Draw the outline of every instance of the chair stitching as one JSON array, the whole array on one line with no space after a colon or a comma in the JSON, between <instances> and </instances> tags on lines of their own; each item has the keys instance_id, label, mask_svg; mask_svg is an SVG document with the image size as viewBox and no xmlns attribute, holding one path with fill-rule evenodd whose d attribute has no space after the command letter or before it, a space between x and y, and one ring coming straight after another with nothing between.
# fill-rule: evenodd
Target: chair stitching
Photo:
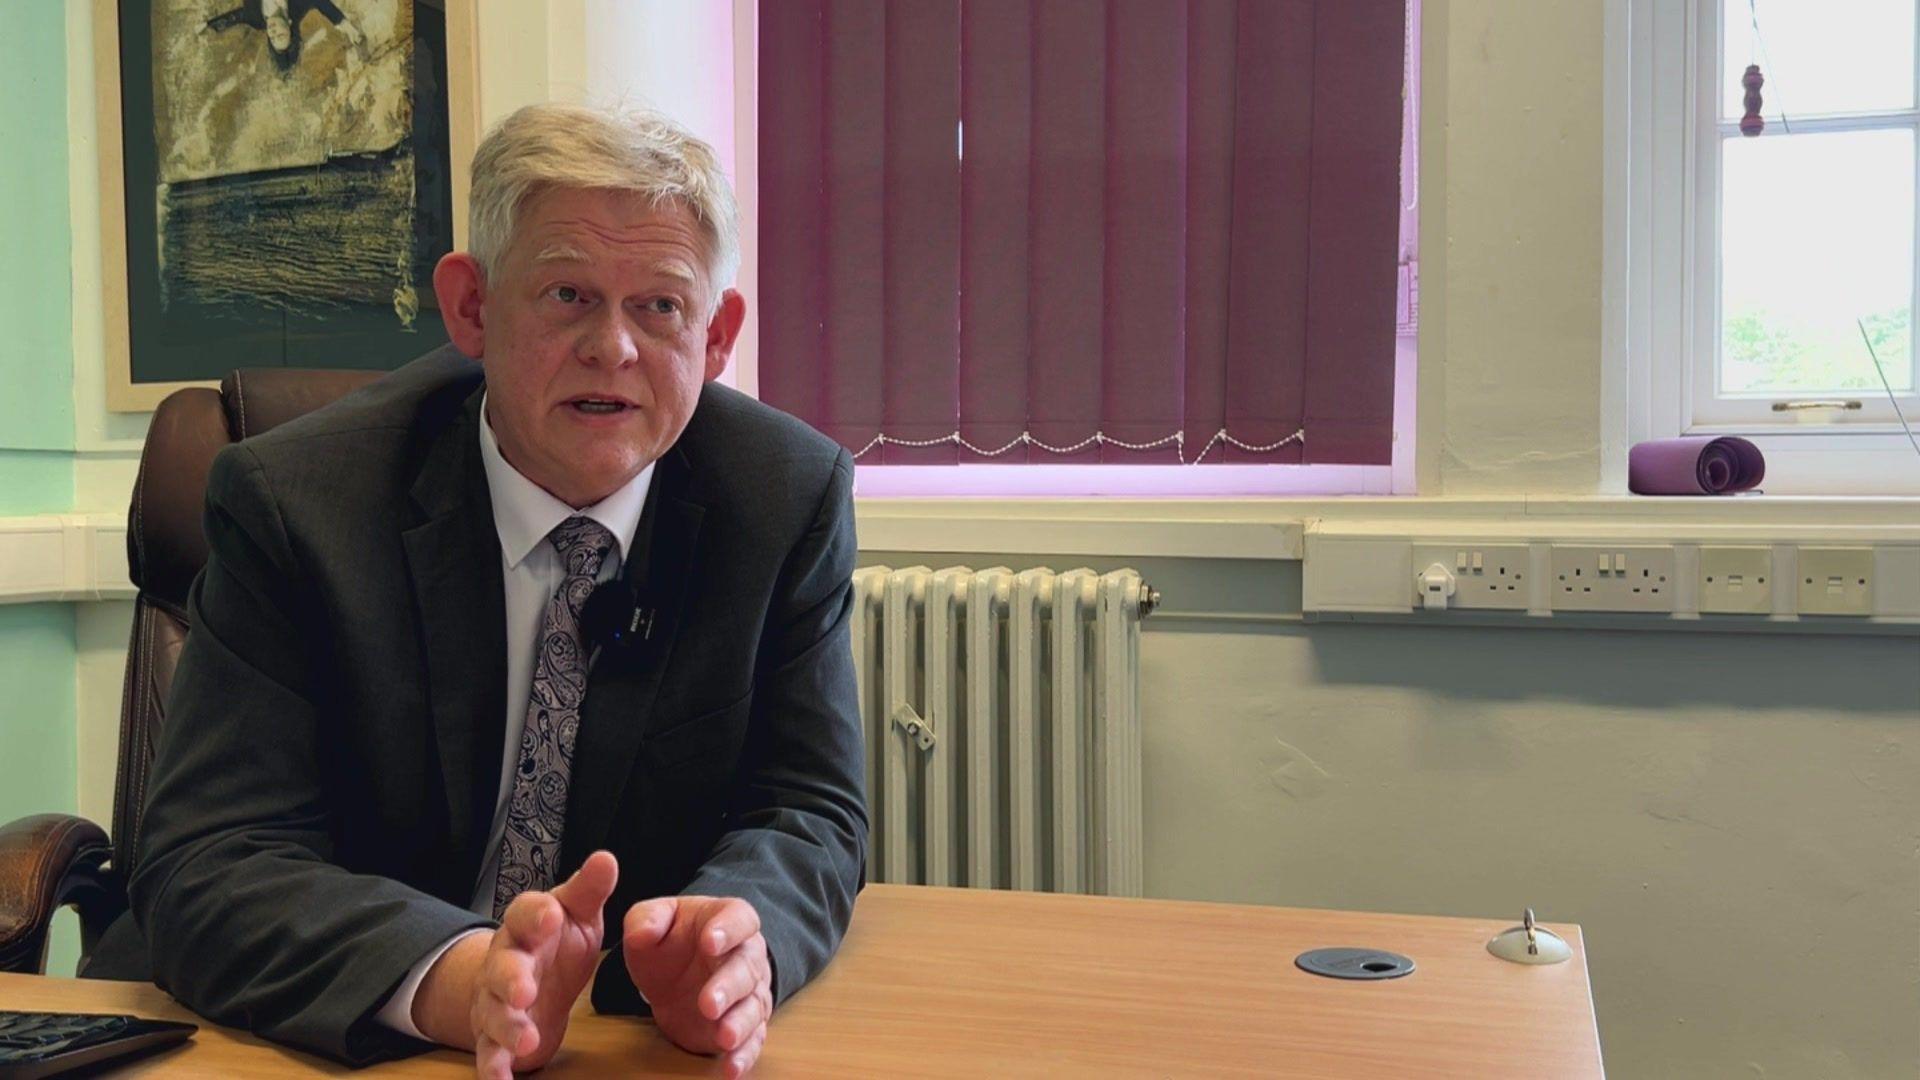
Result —
<instances>
[{"instance_id":1,"label":"chair stitching","mask_svg":"<svg viewBox=\"0 0 1920 1080\"><path fill-rule=\"evenodd\" d=\"M243 378L239 371L234 372L234 383L237 406L240 414L240 434L243 439L249 435L249 426L247 421L244 400Z\"/></svg>"},{"instance_id":2,"label":"chair stitching","mask_svg":"<svg viewBox=\"0 0 1920 1080\"><path fill-rule=\"evenodd\" d=\"M145 703L150 695L149 644L151 629L151 610L141 615L140 630L136 661L139 672L135 689L134 716L125 718L134 722L134 727L129 731L125 749L128 756L126 794L129 800L129 853L137 839L138 827L136 810L141 796L139 791L140 779L137 764L143 752L144 734L137 721L145 710Z\"/></svg>"},{"instance_id":3,"label":"chair stitching","mask_svg":"<svg viewBox=\"0 0 1920 1080\"><path fill-rule=\"evenodd\" d=\"M129 859L137 848L144 821L143 807L150 768L146 767L147 753L147 732L142 730L135 749L135 761L143 766L136 770L135 787L135 802L130 812L133 818ZM152 669L153 641L158 614L150 609L144 621L141 654L141 663L146 692L142 694L143 698L151 695L157 697L156 678Z\"/></svg>"},{"instance_id":4,"label":"chair stitching","mask_svg":"<svg viewBox=\"0 0 1920 1080\"><path fill-rule=\"evenodd\" d=\"M134 533L138 556L139 568L144 576L150 569L148 563L144 541L144 485L147 468L147 463L143 454L136 481L134 508Z\"/></svg>"}]
</instances>

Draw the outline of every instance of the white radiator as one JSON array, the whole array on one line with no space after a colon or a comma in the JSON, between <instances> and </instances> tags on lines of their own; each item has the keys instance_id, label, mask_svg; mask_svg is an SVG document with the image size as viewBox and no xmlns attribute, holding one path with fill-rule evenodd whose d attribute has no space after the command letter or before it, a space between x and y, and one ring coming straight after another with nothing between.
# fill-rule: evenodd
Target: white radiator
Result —
<instances>
[{"instance_id":1,"label":"white radiator","mask_svg":"<svg viewBox=\"0 0 1920 1080\"><path fill-rule=\"evenodd\" d=\"M866 736L869 804L873 820L869 881L1138 896L1143 888L1138 645L1140 624L1158 600L1135 571L1029 571L871 567L855 571L852 633Z\"/></svg>"}]
</instances>

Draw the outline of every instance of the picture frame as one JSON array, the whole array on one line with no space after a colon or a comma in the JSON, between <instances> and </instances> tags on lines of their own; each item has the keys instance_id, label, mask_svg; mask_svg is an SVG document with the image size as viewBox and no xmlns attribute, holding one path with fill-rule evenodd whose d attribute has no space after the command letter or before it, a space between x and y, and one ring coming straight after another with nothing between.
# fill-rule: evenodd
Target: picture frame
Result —
<instances>
[{"instance_id":1,"label":"picture frame","mask_svg":"<svg viewBox=\"0 0 1920 1080\"><path fill-rule=\"evenodd\" d=\"M152 318L137 319L135 308L152 309L151 300L136 304L131 276L128 190L127 119L124 115L120 0L92 0L99 165L106 406L110 412L149 412L175 390L188 386L216 386L220 372L207 371L204 378L139 378L135 362L136 334L152 333ZM444 118L447 149L445 183L449 190L452 244L457 251L465 246L470 161L479 135L476 0L400 0L434 9L444 16L446 114ZM237 0L220 6L236 14L257 14L260 0ZM414 287L431 304L431 281L419 282ZM152 247L157 241L143 236L134 240ZM156 261L150 253L143 263L151 271ZM420 319L437 319L432 311L421 311ZM323 0L322 6L338 13L339 7ZM235 362L228 367L269 365ZM137 287L155 288L154 283L140 282ZM337 366L323 362L301 366ZM292 53L299 57L297 38Z\"/></svg>"}]
</instances>

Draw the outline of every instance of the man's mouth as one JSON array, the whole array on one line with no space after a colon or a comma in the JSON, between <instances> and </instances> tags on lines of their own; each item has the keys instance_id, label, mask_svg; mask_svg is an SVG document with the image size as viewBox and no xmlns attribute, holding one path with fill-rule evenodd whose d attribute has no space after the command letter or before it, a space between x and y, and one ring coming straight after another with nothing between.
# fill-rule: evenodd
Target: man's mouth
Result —
<instances>
[{"instance_id":1,"label":"man's mouth","mask_svg":"<svg viewBox=\"0 0 1920 1080\"><path fill-rule=\"evenodd\" d=\"M622 399L588 396L572 399L567 402L568 406L579 412L594 415L607 415L619 413L638 407Z\"/></svg>"}]
</instances>

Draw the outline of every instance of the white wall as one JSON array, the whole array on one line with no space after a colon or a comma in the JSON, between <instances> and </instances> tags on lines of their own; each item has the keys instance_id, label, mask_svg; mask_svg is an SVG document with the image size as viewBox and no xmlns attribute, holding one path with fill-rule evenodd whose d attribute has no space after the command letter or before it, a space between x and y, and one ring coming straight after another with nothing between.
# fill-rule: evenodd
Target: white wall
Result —
<instances>
[{"instance_id":1,"label":"white wall","mask_svg":"<svg viewBox=\"0 0 1920 1080\"><path fill-rule=\"evenodd\" d=\"M599 103L650 107L665 112L714 146L728 175L735 175L734 116L735 101L733 56L734 16L732 3L727 0L557 0L550 6L557 37L571 45L554 51L555 88L562 96Z\"/></svg>"},{"instance_id":2,"label":"white wall","mask_svg":"<svg viewBox=\"0 0 1920 1080\"><path fill-rule=\"evenodd\" d=\"M1591 494L1601 489L1601 337L1603 5L1586 0L1516 3L1499 0L1427 0L1425 22L1421 217L1423 265L1420 353L1420 491L1444 495Z\"/></svg>"}]
</instances>

